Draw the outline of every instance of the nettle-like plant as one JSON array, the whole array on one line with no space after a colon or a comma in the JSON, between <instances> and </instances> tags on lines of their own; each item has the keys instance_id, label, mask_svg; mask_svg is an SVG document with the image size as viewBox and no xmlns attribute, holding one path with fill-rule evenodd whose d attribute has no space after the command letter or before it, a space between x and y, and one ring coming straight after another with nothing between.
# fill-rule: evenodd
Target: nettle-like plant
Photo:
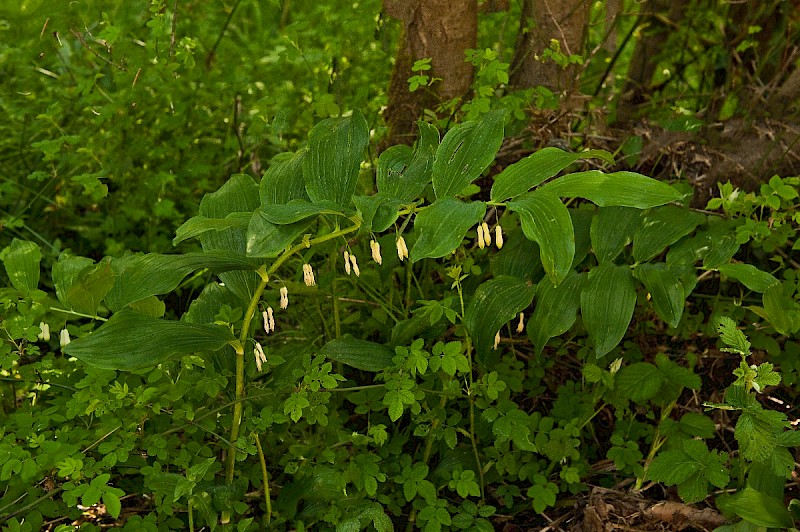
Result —
<instances>
[{"instance_id":1,"label":"nettle-like plant","mask_svg":"<svg viewBox=\"0 0 800 532\"><path fill-rule=\"evenodd\" d=\"M577 449L603 386L584 410L566 388L551 416L528 412L520 403L542 378L526 374L513 335L527 331L532 360L539 360L547 342L573 328L579 312L589 345L599 358L613 351L625 336L637 303L649 299L659 318L675 328L696 280L696 262L746 280L768 274L728 264L740 245L728 237L723 223L680 206L681 194L668 185L632 172L583 171L554 177L582 158L612 159L600 149L575 154L547 147L496 174L486 200L474 183L493 161L502 141L506 112L498 110L452 128L441 140L435 127L421 122L417 147L393 146L378 157L374 180L364 157L370 133L362 114L322 121L311 131L306 149L276 157L259 184L247 175L236 175L200 202L199 214L178 228L174 244L197 238L203 251L180 254L132 254L95 261L62 253L50 274L57 301L38 289L41 254L35 243L15 240L1 256L13 288L3 293L7 334L16 348L4 349L3 367L12 370L26 343L44 337L46 320L59 328L69 319L62 352L87 364L85 376L63 384L73 394L56 402L59 419L85 418L98 440L90 445L50 445L47 458L31 466L32 452L13 448L13 434L3 440L17 456L3 478L24 470L25 479L60 477L65 503L90 505L100 500L118 516L120 494L103 474L117 463L137 469L145 480L134 488L155 493L154 504L168 517L176 507L187 508L190 527L196 512L213 528L238 516L244 530L256 502L244 503L249 485L262 489L264 517L272 522L335 523L341 530L392 529L391 515L429 531L446 527L491 530L489 497L511 508L522 497L539 513L555 503L558 493L578 490L588 465ZM654 365L622 368L624 401L643 395L637 384L643 372L659 382L643 391L669 390L661 411L665 420L682 389L698 387L692 372L665 356ZM162 297L210 271L215 273L180 319L170 319ZM610 454L621 469L643 477L637 443L618 437ZM588 382L613 383L613 372L587 367ZM273 498L269 470L280 473L280 493ZM48 369L70 374L62 361L50 360ZM225 445L223 450L205 442L204 434ZM236 467L253 456L256 467ZM137 444L146 457L133 457ZM225 452L224 468L215 458Z\"/></svg>"}]
</instances>

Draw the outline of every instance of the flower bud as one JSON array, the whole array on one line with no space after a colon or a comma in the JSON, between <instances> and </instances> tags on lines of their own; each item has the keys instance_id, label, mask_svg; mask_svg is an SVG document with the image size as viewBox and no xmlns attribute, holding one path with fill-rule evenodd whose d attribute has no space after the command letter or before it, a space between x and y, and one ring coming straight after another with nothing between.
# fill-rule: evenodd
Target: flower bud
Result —
<instances>
[{"instance_id":1,"label":"flower bud","mask_svg":"<svg viewBox=\"0 0 800 532\"><path fill-rule=\"evenodd\" d=\"M350 255L349 253L346 249L343 254L345 271L349 276L351 272Z\"/></svg>"},{"instance_id":2,"label":"flower bud","mask_svg":"<svg viewBox=\"0 0 800 532\"><path fill-rule=\"evenodd\" d=\"M62 349L68 345L71 341L70 336L68 330L65 328L60 331L59 339L60 345Z\"/></svg>"},{"instance_id":3,"label":"flower bud","mask_svg":"<svg viewBox=\"0 0 800 532\"><path fill-rule=\"evenodd\" d=\"M266 356L260 343L256 342L254 350L255 360L258 372L262 371L262 364L267 361Z\"/></svg>"},{"instance_id":4,"label":"flower bud","mask_svg":"<svg viewBox=\"0 0 800 532\"><path fill-rule=\"evenodd\" d=\"M289 303L288 298L288 288L285 286L280 288L280 308L284 310L287 308Z\"/></svg>"},{"instance_id":5,"label":"flower bud","mask_svg":"<svg viewBox=\"0 0 800 532\"><path fill-rule=\"evenodd\" d=\"M310 264L304 264L303 269L304 283L309 287L316 285L315 277L312 268Z\"/></svg>"},{"instance_id":6,"label":"flower bud","mask_svg":"<svg viewBox=\"0 0 800 532\"><path fill-rule=\"evenodd\" d=\"M39 327L41 332L39 333L38 338L39 339L45 341L49 341L50 339L50 331L49 326L48 324L44 322L40 322L40 323Z\"/></svg>"},{"instance_id":7,"label":"flower bud","mask_svg":"<svg viewBox=\"0 0 800 532\"><path fill-rule=\"evenodd\" d=\"M524 313L520 311L519 316L519 321L516 328L516 331L518 334L523 332L524 328Z\"/></svg>"},{"instance_id":8,"label":"flower bud","mask_svg":"<svg viewBox=\"0 0 800 532\"><path fill-rule=\"evenodd\" d=\"M399 236L396 243L397 247L398 256L401 262L405 259L409 257L409 253L403 236Z\"/></svg>"},{"instance_id":9,"label":"flower bud","mask_svg":"<svg viewBox=\"0 0 800 532\"><path fill-rule=\"evenodd\" d=\"M481 226L483 230L484 237L484 241L486 246L490 246L491 244L491 236L487 222L483 222Z\"/></svg>"},{"instance_id":10,"label":"flower bud","mask_svg":"<svg viewBox=\"0 0 800 532\"><path fill-rule=\"evenodd\" d=\"M498 249L502 249L504 242L502 230L501 226L499 224L495 226L495 242Z\"/></svg>"},{"instance_id":11,"label":"flower bud","mask_svg":"<svg viewBox=\"0 0 800 532\"><path fill-rule=\"evenodd\" d=\"M480 249L484 249L486 245L484 237L483 228L483 226L479 224L477 227L477 232L478 246Z\"/></svg>"},{"instance_id":12,"label":"flower bud","mask_svg":"<svg viewBox=\"0 0 800 532\"><path fill-rule=\"evenodd\" d=\"M372 258L377 264L382 265L382 258L381 254L380 245L377 241L371 239L370 244Z\"/></svg>"},{"instance_id":13,"label":"flower bud","mask_svg":"<svg viewBox=\"0 0 800 532\"><path fill-rule=\"evenodd\" d=\"M501 338L499 330L496 334L494 341L493 349L495 350L498 348Z\"/></svg>"},{"instance_id":14,"label":"flower bud","mask_svg":"<svg viewBox=\"0 0 800 532\"><path fill-rule=\"evenodd\" d=\"M357 277L360 276L360 270L358 266L356 258L354 254L350 254L350 260L352 264L352 268Z\"/></svg>"}]
</instances>

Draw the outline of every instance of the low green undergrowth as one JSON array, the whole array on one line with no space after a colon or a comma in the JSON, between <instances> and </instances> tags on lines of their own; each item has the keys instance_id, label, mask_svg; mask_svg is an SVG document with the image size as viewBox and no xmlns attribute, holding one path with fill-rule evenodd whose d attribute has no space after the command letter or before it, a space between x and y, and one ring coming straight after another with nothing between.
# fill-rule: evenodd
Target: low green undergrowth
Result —
<instances>
[{"instance_id":1,"label":"low green undergrowth","mask_svg":"<svg viewBox=\"0 0 800 532\"><path fill-rule=\"evenodd\" d=\"M441 133L423 122L416 147L392 146L372 166L364 160L370 130L360 113L321 122L309 133L307 147L275 157L260 181L239 173L201 200L197 214L178 228L173 242L182 254L125 253L96 260L64 252L53 258L35 243L15 238L0 254L8 282L1 292L3 422L0 431L0 517L8 530L95 528L112 521L132 530L281 528L355 530L489 530L509 519L541 524L539 514L562 511L594 486L642 488L647 480L674 487L685 502L711 501L742 529L792 526L794 505L784 506L783 486L794 465L790 451L798 443L785 415L763 406L758 397L782 377L770 362L751 363L751 346L734 323L758 323L749 333L755 346L782 361L784 381L796 381L800 350L790 336L800 329L797 280L790 253L796 230L797 179L774 179L757 194L747 195L722 187L721 213L690 210L680 189L632 172L571 171L582 158L612 164L611 154L600 150L572 153L548 147L502 170L485 191L473 183L491 165L503 139L507 112L496 110ZM713 335L721 322L721 343L741 358L717 384L696 344ZM719 416L738 415L733 441ZM753 513L755 502L775 511Z\"/></svg>"}]
</instances>

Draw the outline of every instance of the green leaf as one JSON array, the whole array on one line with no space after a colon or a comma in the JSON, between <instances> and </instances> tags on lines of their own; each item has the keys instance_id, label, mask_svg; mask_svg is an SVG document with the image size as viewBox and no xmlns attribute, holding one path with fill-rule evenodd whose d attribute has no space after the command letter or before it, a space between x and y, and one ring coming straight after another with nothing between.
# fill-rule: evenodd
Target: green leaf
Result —
<instances>
[{"instance_id":1,"label":"green leaf","mask_svg":"<svg viewBox=\"0 0 800 532\"><path fill-rule=\"evenodd\" d=\"M734 279L742 283L750 290L760 293L765 293L770 286L780 283L771 273L765 272L750 264L730 263L719 266L718 270L724 275Z\"/></svg>"},{"instance_id":2,"label":"green leaf","mask_svg":"<svg viewBox=\"0 0 800 532\"><path fill-rule=\"evenodd\" d=\"M608 263L604 263L592 270L589 274L588 283L581 292L581 312L584 324L594 342L596 354L598 358L603 356L613 349L623 338L632 317L636 301L636 292L633 278L629 269Z\"/></svg>"},{"instance_id":3,"label":"green leaf","mask_svg":"<svg viewBox=\"0 0 800 532\"><path fill-rule=\"evenodd\" d=\"M125 310L116 314L93 333L74 340L63 349L64 353L97 368L114 370L129 371L151 367L168 360L173 357L203 351L215 351L235 339L228 328L211 324L202 325L156 319Z\"/></svg>"},{"instance_id":4,"label":"green leaf","mask_svg":"<svg viewBox=\"0 0 800 532\"><path fill-rule=\"evenodd\" d=\"M479 202L464 203L453 198L441 198L416 215L414 227L419 236L413 247L411 254L412 261L416 262L424 258L437 258L445 256L455 250L461 243L468 230L482 220L486 209L485 203Z\"/></svg>"},{"instance_id":5,"label":"green leaf","mask_svg":"<svg viewBox=\"0 0 800 532\"><path fill-rule=\"evenodd\" d=\"M642 362L623 367L617 374L615 380L615 388L622 396L631 400L637 403L642 403L655 397L660 390L664 381L664 376L657 366L649 363Z\"/></svg>"},{"instance_id":6,"label":"green leaf","mask_svg":"<svg viewBox=\"0 0 800 532\"><path fill-rule=\"evenodd\" d=\"M665 204L674 201L678 201L681 197L680 193L668 185L643 175L631 172L619 172L608 174L594 170L562 176L542 186L539 190L548 192L561 197L579 197L584 198L602 207L609 206L620 206L644 209Z\"/></svg>"},{"instance_id":7,"label":"green leaf","mask_svg":"<svg viewBox=\"0 0 800 532\"><path fill-rule=\"evenodd\" d=\"M724 488L728 483L730 479L726 468L727 454L709 451L704 441L689 439L682 442L681 448L662 452L650 463L647 473L648 478L669 485L678 485L678 493L685 502L694 503L703 500L708 494L710 483L719 488Z\"/></svg>"},{"instance_id":8,"label":"green leaf","mask_svg":"<svg viewBox=\"0 0 800 532\"><path fill-rule=\"evenodd\" d=\"M103 502L105 506L106 510L114 519L118 518L121 512L121 502L119 498L116 494L109 492L105 492L102 497Z\"/></svg>"},{"instance_id":9,"label":"green leaf","mask_svg":"<svg viewBox=\"0 0 800 532\"><path fill-rule=\"evenodd\" d=\"M467 307L464 318L464 325L472 337L479 356L486 355L493 344L495 336L502 326L514 318L532 303L534 290L528 283L512 277L497 277L481 284L476 290Z\"/></svg>"},{"instance_id":10,"label":"green leaf","mask_svg":"<svg viewBox=\"0 0 800 532\"><path fill-rule=\"evenodd\" d=\"M434 157L439 144L439 135L436 127L420 120L418 124L420 135L416 148L412 153L410 148L401 145L391 147L384 151L379 158L376 175L376 181L379 192L403 203L411 202L421 195L427 185L431 181Z\"/></svg>"},{"instance_id":11,"label":"green leaf","mask_svg":"<svg viewBox=\"0 0 800 532\"><path fill-rule=\"evenodd\" d=\"M342 211L336 204L329 201L323 200L317 203L313 204L305 200L293 200L286 204L272 204L262 205L258 210L262 218L271 223L278 225L285 225L323 214L327 214L341 216L345 215Z\"/></svg>"},{"instance_id":12,"label":"green leaf","mask_svg":"<svg viewBox=\"0 0 800 532\"><path fill-rule=\"evenodd\" d=\"M311 201L315 203L325 200L331 201L345 207L349 205L357 184L360 166L369 140L369 127L362 114L356 110L350 117L326 119L316 125L309 133L308 152L303 161L303 172L306 190Z\"/></svg>"},{"instance_id":13,"label":"green leaf","mask_svg":"<svg viewBox=\"0 0 800 532\"><path fill-rule=\"evenodd\" d=\"M572 268L572 264L575 253L575 236L571 218L568 210L557 196L537 191L533 191L507 204L508 209L518 213L523 231L527 238L538 243L540 250L540 257L545 271L553 284L557 285L562 282Z\"/></svg>"},{"instance_id":14,"label":"green leaf","mask_svg":"<svg viewBox=\"0 0 800 532\"><path fill-rule=\"evenodd\" d=\"M182 224L176 231L176 235L172 242L175 246L188 239L197 237L202 234L208 231L222 231L228 229L245 229L252 215L249 211L244 213L232 213L223 218L208 218L204 216L196 216L191 218Z\"/></svg>"},{"instance_id":15,"label":"green leaf","mask_svg":"<svg viewBox=\"0 0 800 532\"><path fill-rule=\"evenodd\" d=\"M438 199L457 195L469 184L480 176L493 160L503 140L503 128L506 114L505 110L494 110L485 115L480 121L470 121L454 126L444 137L436 152L432 170L433 189Z\"/></svg>"},{"instance_id":16,"label":"green leaf","mask_svg":"<svg viewBox=\"0 0 800 532\"><path fill-rule=\"evenodd\" d=\"M285 225L277 225L268 221L259 207L253 214L247 229L247 256L254 258L275 258L296 240L301 235L307 230L314 220L306 219Z\"/></svg>"},{"instance_id":17,"label":"green leaf","mask_svg":"<svg viewBox=\"0 0 800 532\"><path fill-rule=\"evenodd\" d=\"M216 192L205 195L201 201L198 215L210 218L225 218L232 213L252 212L259 207L258 187L249 175L235 174ZM220 251L229 252L238 256L245 256L247 243L246 236L247 229L240 227L217 231L209 231L200 235L200 241L204 251ZM254 272L244 271L232 271L220 274L220 280L238 297L243 301L249 301L252 297L260 277Z\"/></svg>"},{"instance_id":18,"label":"green leaf","mask_svg":"<svg viewBox=\"0 0 800 532\"><path fill-rule=\"evenodd\" d=\"M636 232L642 224L642 214L641 210L628 207L604 207L599 209L591 221L591 240L594 253L599 262L612 262L627 245L631 243Z\"/></svg>"},{"instance_id":19,"label":"green leaf","mask_svg":"<svg viewBox=\"0 0 800 532\"><path fill-rule=\"evenodd\" d=\"M370 196L357 195L353 197L353 201L362 220L362 224L359 230L359 235L369 235L373 232L380 232L384 231L396 221L399 215L400 200L387 196L382 193L378 193Z\"/></svg>"},{"instance_id":20,"label":"green leaf","mask_svg":"<svg viewBox=\"0 0 800 532\"><path fill-rule=\"evenodd\" d=\"M730 318L726 316L719 317L718 330L721 340L729 347L746 356L750 355L750 349L751 345L742 331L738 329L735 322Z\"/></svg>"},{"instance_id":21,"label":"green leaf","mask_svg":"<svg viewBox=\"0 0 800 532\"><path fill-rule=\"evenodd\" d=\"M797 325L794 320L792 311L798 307L791 297L785 297L782 284L775 284L768 287L764 292L762 298L764 310L770 323L778 333L785 335L789 335L796 329Z\"/></svg>"},{"instance_id":22,"label":"green leaf","mask_svg":"<svg viewBox=\"0 0 800 532\"><path fill-rule=\"evenodd\" d=\"M111 258L106 258L95 266L92 260L84 257L74 257L62 252L57 262L53 265L52 276L58 299L69 309L94 316L100 304L115 284L115 274L110 265Z\"/></svg>"},{"instance_id":23,"label":"green leaf","mask_svg":"<svg viewBox=\"0 0 800 532\"><path fill-rule=\"evenodd\" d=\"M264 174L259 186L259 196L261 204L286 204L293 200L307 198L303 173L303 161L307 154L305 150L294 153L283 153L276 156L271 160L268 168Z\"/></svg>"},{"instance_id":24,"label":"green leaf","mask_svg":"<svg viewBox=\"0 0 800 532\"><path fill-rule=\"evenodd\" d=\"M187 275L199 269L208 269L218 272L237 270L255 270L257 266L252 260L230 253L209 252L205 253L191 253L180 255L164 255L158 254L132 255L117 259L111 259L111 266L116 276L116 282L105 299L110 309L115 312L121 310L130 304L150 296L164 294L174 290Z\"/></svg>"},{"instance_id":25,"label":"green leaf","mask_svg":"<svg viewBox=\"0 0 800 532\"><path fill-rule=\"evenodd\" d=\"M528 191L580 159L599 158L611 164L614 162L611 154L604 150L589 150L579 153L570 153L554 147L546 147L507 167L494 178L494 183L491 190L491 200L497 202L512 198Z\"/></svg>"},{"instance_id":26,"label":"green leaf","mask_svg":"<svg viewBox=\"0 0 800 532\"><path fill-rule=\"evenodd\" d=\"M634 277L642 282L651 297L655 310L659 317L672 327L677 327L684 309L684 288L678 279L664 263L651 264L645 263L636 267L633 272Z\"/></svg>"},{"instance_id":27,"label":"green leaf","mask_svg":"<svg viewBox=\"0 0 800 532\"><path fill-rule=\"evenodd\" d=\"M0 259L3 263L10 281L14 288L24 295L27 295L38 288L40 272L41 251L37 243L14 238L10 244L0 252Z\"/></svg>"},{"instance_id":28,"label":"green leaf","mask_svg":"<svg viewBox=\"0 0 800 532\"><path fill-rule=\"evenodd\" d=\"M546 279L538 283L535 296L536 304L535 309L527 325L528 335L534 345L536 354L539 355L549 339L562 334L571 328L577 317L577 312L580 306L580 296L587 274L578 274L571 271L560 285L554 286L550 281Z\"/></svg>"},{"instance_id":29,"label":"green leaf","mask_svg":"<svg viewBox=\"0 0 800 532\"><path fill-rule=\"evenodd\" d=\"M762 527L783 529L787 530L794 528L794 522L791 515L784 504L782 500L766 495L748 486L731 496L719 499L718 504L721 510L737 515L751 524Z\"/></svg>"},{"instance_id":30,"label":"green leaf","mask_svg":"<svg viewBox=\"0 0 800 532\"><path fill-rule=\"evenodd\" d=\"M705 215L693 212L683 207L671 206L665 206L650 211L646 214L639 230L636 234L633 241L633 257L638 262L643 262L649 260L658 255L668 246L676 242L693 231L696 227L705 221Z\"/></svg>"},{"instance_id":31,"label":"green leaf","mask_svg":"<svg viewBox=\"0 0 800 532\"><path fill-rule=\"evenodd\" d=\"M319 354L341 363L364 371L377 372L385 370L393 365L392 359L395 353L392 349L383 344L353 338L349 336L345 336L331 340L325 344Z\"/></svg>"}]
</instances>

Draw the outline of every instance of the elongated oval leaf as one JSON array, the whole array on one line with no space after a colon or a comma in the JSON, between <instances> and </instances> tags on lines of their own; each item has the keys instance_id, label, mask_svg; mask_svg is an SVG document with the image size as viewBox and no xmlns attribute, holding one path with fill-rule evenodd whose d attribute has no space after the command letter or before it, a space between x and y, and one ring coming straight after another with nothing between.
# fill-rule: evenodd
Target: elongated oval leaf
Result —
<instances>
[{"instance_id":1,"label":"elongated oval leaf","mask_svg":"<svg viewBox=\"0 0 800 532\"><path fill-rule=\"evenodd\" d=\"M228 229L245 229L251 217L250 211L245 213L232 213L223 218L210 218L203 216L196 216L191 218L182 224L176 231L176 235L172 242L174 246L186 240L196 237L208 231L220 231Z\"/></svg>"},{"instance_id":2,"label":"elongated oval leaf","mask_svg":"<svg viewBox=\"0 0 800 532\"><path fill-rule=\"evenodd\" d=\"M591 230L591 238L593 250L598 262L612 262L627 245L631 243L635 234L642 222L642 214L641 210L628 207L604 207L599 209L592 221Z\"/></svg>"},{"instance_id":3,"label":"elongated oval leaf","mask_svg":"<svg viewBox=\"0 0 800 532\"><path fill-rule=\"evenodd\" d=\"M386 345L364 340L356 339L349 336L344 336L330 341L320 350L320 354L343 364L362 370L372 372L378 372L392 366L392 359L394 355L394 351Z\"/></svg>"},{"instance_id":4,"label":"elongated oval leaf","mask_svg":"<svg viewBox=\"0 0 800 532\"><path fill-rule=\"evenodd\" d=\"M511 277L502 276L486 281L479 286L471 299L465 312L464 323L473 340L477 353L482 356L488 353L493 344L495 336L502 326L510 321L531 304L536 290L527 282Z\"/></svg>"},{"instance_id":5,"label":"elongated oval leaf","mask_svg":"<svg viewBox=\"0 0 800 532\"><path fill-rule=\"evenodd\" d=\"M609 263L604 263L590 271L588 283L581 292L581 313L584 324L594 342L596 354L598 358L603 356L612 350L622 339L630 323L636 303L636 291L630 269Z\"/></svg>"},{"instance_id":6,"label":"elongated oval leaf","mask_svg":"<svg viewBox=\"0 0 800 532\"><path fill-rule=\"evenodd\" d=\"M269 222L278 225L290 224L308 218L317 216L321 214L328 214L344 216L342 209L332 202L324 200L314 204L304 200L294 200L286 204L272 204L262 205L258 210L261 216Z\"/></svg>"},{"instance_id":7,"label":"elongated oval leaf","mask_svg":"<svg viewBox=\"0 0 800 532\"><path fill-rule=\"evenodd\" d=\"M250 176L239 174L235 174L221 187L216 192L205 195L201 201L198 215L210 218L225 218L232 213L253 212L259 205L258 187ZM237 226L229 229L217 231L209 231L200 235L200 241L204 251L227 251L239 256L246 255L246 229ZM250 301L259 279L255 272L241 271L231 271L220 274L220 278L224 285L243 301Z\"/></svg>"},{"instance_id":8,"label":"elongated oval leaf","mask_svg":"<svg viewBox=\"0 0 800 532\"><path fill-rule=\"evenodd\" d=\"M305 150L295 153L283 153L276 156L271 160L268 168L262 178L259 188L260 200L262 204L284 204L296 199L307 199L303 174L303 160L307 154Z\"/></svg>"},{"instance_id":9,"label":"elongated oval leaf","mask_svg":"<svg viewBox=\"0 0 800 532\"><path fill-rule=\"evenodd\" d=\"M57 296L62 303L69 309L89 315L94 315L102 301L115 284L115 273L111 266L111 258L106 258L96 265L88 258L70 256L63 253L54 265L52 273Z\"/></svg>"},{"instance_id":10,"label":"elongated oval leaf","mask_svg":"<svg viewBox=\"0 0 800 532\"><path fill-rule=\"evenodd\" d=\"M199 269L208 269L218 272L224 272L234 270L256 270L257 263L231 253L210 252L206 253L192 253L180 255L169 255L153 254L129 256L118 259L111 259L111 266L117 279L105 299L106 303L112 311L117 312L132 303L153 295L165 294L175 289L188 274Z\"/></svg>"},{"instance_id":11,"label":"elongated oval leaf","mask_svg":"<svg viewBox=\"0 0 800 532\"><path fill-rule=\"evenodd\" d=\"M638 262L644 262L657 256L669 246L690 233L705 221L705 215L690 211L686 208L674 206L664 206L652 210L646 214L640 228L635 235L633 243L633 257Z\"/></svg>"},{"instance_id":12,"label":"elongated oval leaf","mask_svg":"<svg viewBox=\"0 0 800 532\"><path fill-rule=\"evenodd\" d=\"M419 236L411 251L411 259L415 262L424 258L438 258L444 256L453 251L459 246L468 230L482 220L486 209L485 203L479 202L464 203L453 198L441 198L417 214L414 224L415 229Z\"/></svg>"},{"instance_id":13,"label":"elongated oval leaf","mask_svg":"<svg viewBox=\"0 0 800 532\"><path fill-rule=\"evenodd\" d=\"M596 157L610 163L614 163L612 155L604 150L589 150L579 153L570 153L554 147L546 147L507 167L495 177L491 192L491 201L503 201L509 198L513 198L528 191L580 159Z\"/></svg>"},{"instance_id":14,"label":"elongated oval leaf","mask_svg":"<svg viewBox=\"0 0 800 532\"><path fill-rule=\"evenodd\" d=\"M103 369L129 371L151 367L168 360L172 357L203 351L211 351L219 349L235 338L228 328L212 324L195 324L157 319L126 310L116 314L98 329L89 335L75 339L64 348L65 353L93 366Z\"/></svg>"},{"instance_id":15,"label":"elongated oval leaf","mask_svg":"<svg viewBox=\"0 0 800 532\"><path fill-rule=\"evenodd\" d=\"M255 258L275 258L295 241L294 240L304 233L314 220L306 219L286 225L277 225L267 220L260 207L252 216L247 231L247 256Z\"/></svg>"},{"instance_id":16,"label":"elongated oval leaf","mask_svg":"<svg viewBox=\"0 0 800 532\"><path fill-rule=\"evenodd\" d=\"M799 315L797 305L791 298L787 298L783 293L783 286L779 283L768 287L764 292L762 298L764 310L769 321L778 333L788 335L800 327L800 322L795 323Z\"/></svg>"},{"instance_id":17,"label":"elongated oval leaf","mask_svg":"<svg viewBox=\"0 0 800 532\"><path fill-rule=\"evenodd\" d=\"M519 213L521 226L526 237L539 244L541 261L545 271L553 284L559 284L567 275L571 269L575 251L575 235L570 215L568 210L557 196L536 190L506 204L509 210Z\"/></svg>"},{"instance_id":18,"label":"elongated oval leaf","mask_svg":"<svg viewBox=\"0 0 800 532\"><path fill-rule=\"evenodd\" d=\"M352 116L344 118L333 118L324 120L315 126L309 134L308 152L303 162L303 172L306 190L312 202L327 200L344 207L349 205L357 183L360 165L369 141L369 127L362 114L356 110Z\"/></svg>"},{"instance_id":19,"label":"elongated oval leaf","mask_svg":"<svg viewBox=\"0 0 800 532\"><path fill-rule=\"evenodd\" d=\"M591 170L562 176L542 186L539 190L546 191L561 197L579 197L584 198L602 207L609 206L621 206L645 209L679 200L682 196L675 189L664 183L637 173L629 172L619 172L607 174L596 170Z\"/></svg>"},{"instance_id":20,"label":"elongated oval leaf","mask_svg":"<svg viewBox=\"0 0 800 532\"><path fill-rule=\"evenodd\" d=\"M480 176L483 171L494 159L503 139L503 128L506 114L505 110L496 110L490 112L479 121L470 121L457 125L447 132L437 150L433 164L432 175L433 188L437 198L442 198L457 195L469 184Z\"/></svg>"},{"instance_id":21,"label":"elongated oval leaf","mask_svg":"<svg viewBox=\"0 0 800 532\"><path fill-rule=\"evenodd\" d=\"M745 285L748 289L760 293L764 293L771 286L779 283L778 279L771 274L763 271L752 265L739 263L730 263L719 266L718 270L723 274L740 282Z\"/></svg>"},{"instance_id":22,"label":"elongated oval leaf","mask_svg":"<svg viewBox=\"0 0 800 532\"><path fill-rule=\"evenodd\" d=\"M658 316L672 327L677 327L684 309L684 288L676 276L664 263L652 264L646 263L638 266L633 273L635 278L641 281L651 296L654 308Z\"/></svg>"},{"instance_id":23,"label":"elongated oval leaf","mask_svg":"<svg viewBox=\"0 0 800 532\"><path fill-rule=\"evenodd\" d=\"M788 530L793 528L795 524L790 513L781 499L770 496L748 486L731 496L721 497L718 503L721 510L738 516L755 526Z\"/></svg>"},{"instance_id":24,"label":"elongated oval leaf","mask_svg":"<svg viewBox=\"0 0 800 532\"><path fill-rule=\"evenodd\" d=\"M25 295L38 288L40 272L41 251L37 243L14 238L10 244L0 252L0 259L3 263L7 274L14 288Z\"/></svg>"},{"instance_id":25,"label":"elongated oval leaf","mask_svg":"<svg viewBox=\"0 0 800 532\"><path fill-rule=\"evenodd\" d=\"M555 286L547 279L540 282L536 287L535 309L527 324L527 333L535 348L538 357L545 345L550 338L563 334L572 327L577 318L577 312L580 306L580 294L587 274L578 274L574 272L570 272L561 284Z\"/></svg>"}]
</instances>

